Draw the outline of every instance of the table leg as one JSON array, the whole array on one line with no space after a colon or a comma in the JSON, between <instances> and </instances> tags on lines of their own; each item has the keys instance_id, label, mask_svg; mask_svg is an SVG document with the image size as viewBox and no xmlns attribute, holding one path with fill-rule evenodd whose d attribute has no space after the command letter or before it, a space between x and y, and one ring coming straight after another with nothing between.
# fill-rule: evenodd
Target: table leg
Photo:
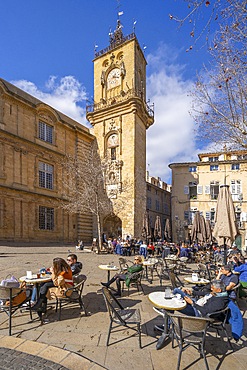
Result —
<instances>
[{"instance_id":1,"label":"table leg","mask_svg":"<svg viewBox=\"0 0 247 370\"><path fill-rule=\"evenodd\" d=\"M167 338L170 336L168 328L168 317L165 311L164 312L164 330L156 345L156 349L158 350L162 348L163 348L164 345Z\"/></svg>"},{"instance_id":2,"label":"table leg","mask_svg":"<svg viewBox=\"0 0 247 370\"><path fill-rule=\"evenodd\" d=\"M107 273L107 280L109 283L110 277L110 270L108 270Z\"/></svg>"}]
</instances>

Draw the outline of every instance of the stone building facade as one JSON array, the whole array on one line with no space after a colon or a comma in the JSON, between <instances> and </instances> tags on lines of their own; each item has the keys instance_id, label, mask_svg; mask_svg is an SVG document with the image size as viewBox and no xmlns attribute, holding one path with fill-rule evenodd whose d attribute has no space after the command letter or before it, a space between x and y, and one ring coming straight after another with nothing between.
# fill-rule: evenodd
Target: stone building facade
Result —
<instances>
[{"instance_id":1,"label":"stone building facade","mask_svg":"<svg viewBox=\"0 0 247 370\"><path fill-rule=\"evenodd\" d=\"M233 200L240 233L236 241L237 245L244 250L247 248L247 178L246 174L247 168L247 151L233 151L229 152L209 153L199 154L199 161L187 163L174 163L169 165L172 171L172 195L171 199L172 211L172 223L173 239L175 242L188 239L195 211L200 211L206 219L210 220L213 229L216 206L220 185L225 184L229 185Z\"/></svg>"},{"instance_id":2,"label":"stone building facade","mask_svg":"<svg viewBox=\"0 0 247 370\"><path fill-rule=\"evenodd\" d=\"M92 215L71 215L64 212L60 205L65 199L62 179L63 175L61 165L66 155L79 155L83 151L87 151L94 137L90 133L88 129L80 124L0 78L0 241L29 242L74 242L78 237L84 240L92 240Z\"/></svg>"},{"instance_id":3,"label":"stone building facade","mask_svg":"<svg viewBox=\"0 0 247 370\"><path fill-rule=\"evenodd\" d=\"M154 233L154 231L156 216L160 216L162 232L162 240L164 237L164 233L166 221L168 218L171 223L171 186L164 182L158 177L154 177L150 176L148 170L146 177L147 183L147 201L146 208L149 215L150 225L152 236Z\"/></svg>"}]
</instances>

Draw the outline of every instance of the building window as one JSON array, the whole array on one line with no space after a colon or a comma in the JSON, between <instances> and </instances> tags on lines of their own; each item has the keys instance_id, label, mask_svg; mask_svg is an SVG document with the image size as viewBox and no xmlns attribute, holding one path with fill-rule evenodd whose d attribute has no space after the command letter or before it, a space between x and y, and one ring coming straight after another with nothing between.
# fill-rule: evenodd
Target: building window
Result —
<instances>
[{"instance_id":1,"label":"building window","mask_svg":"<svg viewBox=\"0 0 247 370\"><path fill-rule=\"evenodd\" d=\"M243 155L238 155L237 158L239 160L246 160L247 158L247 154L241 154Z\"/></svg>"},{"instance_id":2,"label":"building window","mask_svg":"<svg viewBox=\"0 0 247 370\"><path fill-rule=\"evenodd\" d=\"M212 200L216 200L218 198L219 192L219 182L215 181L214 181L210 183L210 196Z\"/></svg>"},{"instance_id":3,"label":"building window","mask_svg":"<svg viewBox=\"0 0 247 370\"><path fill-rule=\"evenodd\" d=\"M242 193L241 180L231 180L231 192L233 201L238 201L239 199L240 194Z\"/></svg>"},{"instance_id":4,"label":"building window","mask_svg":"<svg viewBox=\"0 0 247 370\"><path fill-rule=\"evenodd\" d=\"M209 162L215 162L219 160L219 157L217 156L213 157L209 157Z\"/></svg>"},{"instance_id":5,"label":"building window","mask_svg":"<svg viewBox=\"0 0 247 370\"><path fill-rule=\"evenodd\" d=\"M156 200L156 204L155 202L156 206L156 211L160 211L160 204L159 200Z\"/></svg>"},{"instance_id":6,"label":"building window","mask_svg":"<svg viewBox=\"0 0 247 370\"><path fill-rule=\"evenodd\" d=\"M39 229L42 230L54 230L54 208L49 208L41 206L39 208Z\"/></svg>"},{"instance_id":7,"label":"building window","mask_svg":"<svg viewBox=\"0 0 247 370\"><path fill-rule=\"evenodd\" d=\"M231 165L231 170L239 170L240 168L240 164L239 163L235 163Z\"/></svg>"},{"instance_id":8,"label":"building window","mask_svg":"<svg viewBox=\"0 0 247 370\"><path fill-rule=\"evenodd\" d=\"M41 121L39 121L39 139L40 139L47 142L52 144L53 142L53 127Z\"/></svg>"},{"instance_id":9,"label":"building window","mask_svg":"<svg viewBox=\"0 0 247 370\"><path fill-rule=\"evenodd\" d=\"M152 199L149 197L147 197L147 208L150 209L151 209L152 205Z\"/></svg>"},{"instance_id":10,"label":"building window","mask_svg":"<svg viewBox=\"0 0 247 370\"><path fill-rule=\"evenodd\" d=\"M151 186L149 185L147 185L147 190L151 192Z\"/></svg>"},{"instance_id":11,"label":"building window","mask_svg":"<svg viewBox=\"0 0 247 370\"><path fill-rule=\"evenodd\" d=\"M54 170L53 166L46 163L40 162L39 163L39 186L43 188L50 189L52 190L53 188L53 174Z\"/></svg>"},{"instance_id":12,"label":"building window","mask_svg":"<svg viewBox=\"0 0 247 370\"><path fill-rule=\"evenodd\" d=\"M196 172L197 170L197 166L190 166L189 168L189 172Z\"/></svg>"},{"instance_id":13,"label":"building window","mask_svg":"<svg viewBox=\"0 0 247 370\"><path fill-rule=\"evenodd\" d=\"M218 171L219 166L217 165L210 165L210 171Z\"/></svg>"},{"instance_id":14,"label":"building window","mask_svg":"<svg viewBox=\"0 0 247 370\"><path fill-rule=\"evenodd\" d=\"M197 182L189 182L189 199L197 199Z\"/></svg>"}]
</instances>

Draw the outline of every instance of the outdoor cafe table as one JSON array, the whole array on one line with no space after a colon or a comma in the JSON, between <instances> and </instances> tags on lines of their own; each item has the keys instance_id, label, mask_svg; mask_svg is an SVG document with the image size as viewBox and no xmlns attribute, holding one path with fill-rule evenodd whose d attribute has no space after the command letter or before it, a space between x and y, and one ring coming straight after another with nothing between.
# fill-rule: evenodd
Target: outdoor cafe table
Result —
<instances>
[{"instance_id":1,"label":"outdoor cafe table","mask_svg":"<svg viewBox=\"0 0 247 370\"><path fill-rule=\"evenodd\" d=\"M116 271L120 269L116 266L112 265L99 265L98 267L102 270L108 271L107 272L107 281L111 280L110 279L110 272L112 271Z\"/></svg>"},{"instance_id":2,"label":"outdoor cafe table","mask_svg":"<svg viewBox=\"0 0 247 370\"><path fill-rule=\"evenodd\" d=\"M153 277L153 267L158 263L158 259L152 258L150 259L149 259L145 261L143 261L143 266L145 266L145 271L146 279L152 283ZM151 280L148 279L148 267L151 267L152 269Z\"/></svg>"},{"instance_id":3,"label":"outdoor cafe table","mask_svg":"<svg viewBox=\"0 0 247 370\"><path fill-rule=\"evenodd\" d=\"M175 311L177 310L181 310L186 307L187 304L185 300L176 298L177 297L172 295L172 298L167 299L166 297L165 299L165 292L157 291L159 292L153 292L148 295L148 297L150 301L155 307L162 308L164 309L164 330L162 334L157 343L156 348L159 349L169 335L168 326L168 318L167 314L165 310Z\"/></svg>"},{"instance_id":4,"label":"outdoor cafe table","mask_svg":"<svg viewBox=\"0 0 247 370\"><path fill-rule=\"evenodd\" d=\"M21 282L25 282L24 281L28 284L32 284L36 286L37 290L37 292L39 292L39 288L38 290L39 284L48 282L52 280L51 274L47 274L43 276L41 275L38 279L36 274L35 274L31 276L33 277L31 278L27 278L27 276L23 276L19 278L20 283Z\"/></svg>"},{"instance_id":5,"label":"outdoor cafe table","mask_svg":"<svg viewBox=\"0 0 247 370\"><path fill-rule=\"evenodd\" d=\"M211 282L210 281L210 280L203 278L198 278L198 280L194 281L196 280L193 280L191 276L187 277L184 277L184 279L187 283L197 285L205 285Z\"/></svg>"}]
</instances>

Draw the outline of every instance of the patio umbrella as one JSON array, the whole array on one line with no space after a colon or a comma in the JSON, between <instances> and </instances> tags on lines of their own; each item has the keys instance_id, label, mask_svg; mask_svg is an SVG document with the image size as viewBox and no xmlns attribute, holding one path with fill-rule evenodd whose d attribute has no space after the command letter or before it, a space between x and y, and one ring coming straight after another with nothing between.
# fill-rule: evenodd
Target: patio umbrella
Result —
<instances>
[{"instance_id":1,"label":"patio umbrella","mask_svg":"<svg viewBox=\"0 0 247 370\"><path fill-rule=\"evenodd\" d=\"M195 213L194 218L191 231L191 241L193 242L197 242L202 241L201 230L201 221L200 212L198 211L196 212Z\"/></svg>"},{"instance_id":2,"label":"patio umbrella","mask_svg":"<svg viewBox=\"0 0 247 370\"><path fill-rule=\"evenodd\" d=\"M162 231L161 224L160 216L157 215L155 221L154 232L154 236L157 240L157 238L161 239L162 235Z\"/></svg>"},{"instance_id":3,"label":"patio umbrella","mask_svg":"<svg viewBox=\"0 0 247 370\"><path fill-rule=\"evenodd\" d=\"M206 226L205 219L203 215L200 215L200 235L199 235L201 243L202 242L206 242L207 237L206 232Z\"/></svg>"},{"instance_id":4,"label":"patio umbrella","mask_svg":"<svg viewBox=\"0 0 247 370\"><path fill-rule=\"evenodd\" d=\"M143 223L142 234L141 234L143 238L144 238L146 243L147 243L149 238L151 237L150 226L150 221L148 212L146 211L144 214Z\"/></svg>"},{"instance_id":5,"label":"patio umbrella","mask_svg":"<svg viewBox=\"0 0 247 370\"><path fill-rule=\"evenodd\" d=\"M169 218L167 218L165 224L164 234L166 241L169 241L170 243L171 239L171 227Z\"/></svg>"},{"instance_id":6,"label":"patio umbrella","mask_svg":"<svg viewBox=\"0 0 247 370\"><path fill-rule=\"evenodd\" d=\"M236 222L235 212L233 203L231 195L229 189L229 185L221 185L220 188L217 203L215 217L215 225L213 235L217 240L219 244L224 244L224 263L226 263L227 251L227 246L231 246L232 243L235 239L238 234L238 230Z\"/></svg>"},{"instance_id":7,"label":"patio umbrella","mask_svg":"<svg viewBox=\"0 0 247 370\"><path fill-rule=\"evenodd\" d=\"M211 243L212 241L212 232L210 220L206 220L206 242Z\"/></svg>"}]
</instances>

